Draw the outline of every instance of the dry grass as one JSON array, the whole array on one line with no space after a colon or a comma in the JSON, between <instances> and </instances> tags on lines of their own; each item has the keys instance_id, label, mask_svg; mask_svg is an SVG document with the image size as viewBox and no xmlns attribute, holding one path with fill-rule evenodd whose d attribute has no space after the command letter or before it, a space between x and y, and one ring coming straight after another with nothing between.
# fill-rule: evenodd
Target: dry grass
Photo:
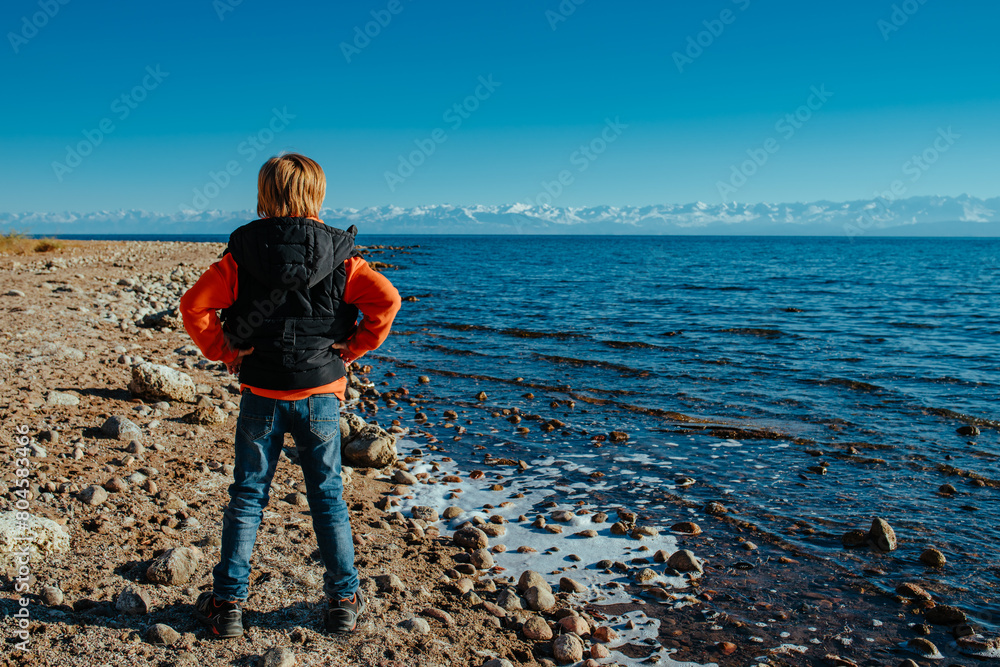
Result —
<instances>
[{"instance_id":1,"label":"dry grass","mask_svg":"<svg viewBox=\"0 0 1000 667\"><path fill-rule=\"evenodd\" d=\"M23 232L10 231L0 234L0 253L22 255L33 253L48 253L64 250L75 245L73 242L52 238L34 239L29 237Z\"/></svg>"},{"instance_id":2,"label":"dry grass","mask_svg":"<svg viewBox=\"0 0 1000 667\"><path fill-rule=\"evenodd\" d=\"M65 243L61 240L49 238L39 239L34 246L34 252L39 253L45 253L63 249L65 247Z\"/></svg>"}]
</instances>

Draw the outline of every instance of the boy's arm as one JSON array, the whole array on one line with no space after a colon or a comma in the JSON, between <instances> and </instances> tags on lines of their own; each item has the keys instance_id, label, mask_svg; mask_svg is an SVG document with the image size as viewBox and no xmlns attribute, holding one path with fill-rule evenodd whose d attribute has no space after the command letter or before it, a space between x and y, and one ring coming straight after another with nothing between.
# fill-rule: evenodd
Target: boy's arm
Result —
<instances>
[{"instance_id":1,"label":"boy's arm","mask_svg":"<svg viewBox=\"0 0 1000 667\"><path fill-rule=\"evenodd\" d=\"M238 291L237 276L237 266L231 254L226 254L221 260L213 264L181 298L179 307L185 328L194 342L206 358L212 361L222 361L230 367L239 357L238 351L231 348L224 334L216 311L230 306L236 301Z\"/></svg>"},{"instance_id":2,"label":"boy's arm","mask_svg":"<svg viewBox=\"0 0 1000 667\"><path fill-rule=\"evenodd\" d=\"M362 257L353 257L347 260L347 278L344 294L344 301L358 307L364 317L354 334L343 343L336 346L341 352L341 357L348 363L379 347L388 336L393 320L401 305L401 300L398 292L386 277L372 269Z\"/></svg>"}]
</instances>

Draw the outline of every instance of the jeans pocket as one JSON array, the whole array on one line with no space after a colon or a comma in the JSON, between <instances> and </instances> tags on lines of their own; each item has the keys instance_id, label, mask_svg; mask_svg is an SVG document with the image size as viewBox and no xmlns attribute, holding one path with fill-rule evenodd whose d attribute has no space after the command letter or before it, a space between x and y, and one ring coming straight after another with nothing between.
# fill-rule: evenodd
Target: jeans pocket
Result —
<instances>
[{"instance_id":1,"label":"jeans pocket","mask_svg":"<svg viewBox=\"0 0 1000 667\"><path fill-rule=\"evenodd\" d=\"M241 398L240 413L237 428L246 437L252 441L256 441L270 434L273 428L274 418L275 399L271 399L254 395L247 389Z\"/></svg>"},{"instance_id":2,"label":"jeans pocket","mask_svg":"<svg viewBox=\"0 0 1000 667\"><path fill-rule=\"evenodd\" d=\"M338 435L340 431L340 403L335 394L317 394L307 398L308 403L310 430L314 435L325 442Z\"/></svg>"}]
</instances>

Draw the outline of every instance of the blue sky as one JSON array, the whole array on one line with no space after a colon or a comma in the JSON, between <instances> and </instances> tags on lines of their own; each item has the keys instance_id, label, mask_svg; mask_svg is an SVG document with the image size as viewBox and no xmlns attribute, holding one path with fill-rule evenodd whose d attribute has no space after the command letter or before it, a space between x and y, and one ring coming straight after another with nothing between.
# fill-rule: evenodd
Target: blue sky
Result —
<instances>
[{"instance_id":1,"label":"blue sky","mask_svg":"<svg viewBox=\"0 0 1000 667\"><path fill-rule=\"evenodd\" d=\"M186 208L250 209L255 203L256 171L267 156L288 149L315 157L328 173L327 207L534 202L548 189L559 206L738 201L799 201L867 199L904 177L907 194L1000 196L1000 39L1000 3L988 2L846 0L836 3L747 0L680 2L609 2L605 0L369 0L341 3L186 0L148 3L86 3L79 0L7 0L0 11L2 82L7 93L0 130L0 212L87 210L130 208L174 212ZM925 152L934 160L914 172L912 158ZM934 143L950 127L951 143Z\"/></svg>"}]
</instances>

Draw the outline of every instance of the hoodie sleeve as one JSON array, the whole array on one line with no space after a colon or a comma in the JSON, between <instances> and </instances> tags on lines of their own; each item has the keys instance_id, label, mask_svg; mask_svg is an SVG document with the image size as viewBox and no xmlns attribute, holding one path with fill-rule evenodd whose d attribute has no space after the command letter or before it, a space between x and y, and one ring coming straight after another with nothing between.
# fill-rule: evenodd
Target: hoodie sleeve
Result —
<instances>
[{"instance_id":1,"label":"hoodie sleeve","mask_svg":"<svg viewBox=\"0 0 1000 667\"><path fill-rule=\"evenodd\" d=\"M340 354L348 363L379 347L388 337L392 323L401 305L401 300L398 292L387 278L370 267L363 257L353 257L346 260L347 278L344 294L344 301L356 305L363 315L363 319L354 334L346 341L348 347Z\"/></svg>"},{"instance_id":2,"label":"hoodie sleeve","mask_svg":"<svg viewBox=\"0 0 1000 667\"><path fill-rule=\"evenodd\" d=\"M206 358L212 361L221 361L228 364L237 359L237 351L231 348L225 337L216 311L230 306L235 302L238 292L237 275L237 266L231 254L227 253L221 260L213 264L182 297L179 306L185 328L192 339Z\"/></svg>"}]
</instances>

